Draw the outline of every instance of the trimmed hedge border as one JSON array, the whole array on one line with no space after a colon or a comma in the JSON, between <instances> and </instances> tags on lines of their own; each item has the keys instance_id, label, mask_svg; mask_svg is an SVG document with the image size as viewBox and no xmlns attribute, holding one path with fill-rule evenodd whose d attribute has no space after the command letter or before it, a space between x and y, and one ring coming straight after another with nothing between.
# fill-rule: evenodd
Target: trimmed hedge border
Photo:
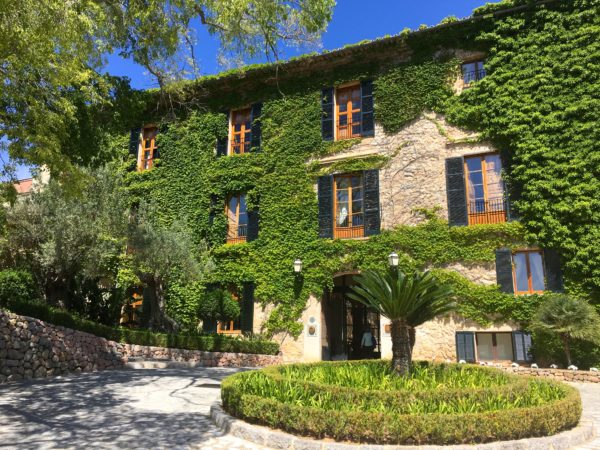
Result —
<instances>
[{"instance_id":1,"label":"trimmed hedge border","mask_svg":"<svg viewBox=\"0 0 600 450\"><path fill-rule=\"evenodd\" d=\"M222 399L225 410L233 415L246 421L284 430L291 433L320 439L331 438L337 441L347 441L389 445L412 444L473 444L553 435L576 426L581 416L582 408L579 392L573 387L547 380L550 385L559 386L565 397L534 407L525 407L469 413L444 414L440 413L418 414L398 414L364 411L344 411L286 404L277 400L243 392L243 387L235 381L252 373L242 373L226 378L222 384ZM309 382L301 382L300 386L315 392L324 389L347 402L359 397L363 400L368 397L379 401L385 397L385 392L356 389L325 385ZM500 386L501 391L491 388L486 394L506 393L517 395L531 379L508 374L503 374L510 377L510 383ZM418 397L423 398L424 393L415 392L405 396L394 396L392 401L405 402ZM486 391L478 388L472 390L464 389L467 395L477 399L485 397ZM443 394L455 399L458 394L455 388ZM260 372L271 375L279 369L275 366ZM437 396L438 392L429 390L429 396ZM273 381L286 382L276 376ZM479 370L495 370L483 367ZM387 401L391 401L388 392Z\"/></svg>"},{"instance_id":2,"label":"trimmed hedge border","mask_svg":"<svg viewBox=\"0 0 600 450\"><path fill-rule=\"evenodd\" d=\"M251 424L235 418L226 413L218 403L211 405L210 414L211 420L221 430L232 435L250 442L276 449L299 450L356 450L360 449L379 450L506 450L538 450L542 449L567 450L585 443L594 438L595 434L594 423L590 420L582 420L577 427L552 436L493 442L476 445L429 445L425 447L416 445L382 445L372 444L367 446L359 444L322 441L300 437L291 434L261 426Z\"/></svg>"},{"instance_id":3,"label":"trimmed hedge border","mask_svg":"<svg viewBox=\"0 0 600 450\"><path fill-rule=\"evenodd\" d=\"M262 339L242 339L218 334L196 335L157 333L149 331L140 331L123 328L115 328L77 317L66 311L51 307L43 303L37 302L10 301L6 306L0 305L4 309L15 314L31 317L56 325L88 333L117 342L136 345L216 352L241 353L275 355L279 354L279 343Z\"/></svg>"}]
</instances>

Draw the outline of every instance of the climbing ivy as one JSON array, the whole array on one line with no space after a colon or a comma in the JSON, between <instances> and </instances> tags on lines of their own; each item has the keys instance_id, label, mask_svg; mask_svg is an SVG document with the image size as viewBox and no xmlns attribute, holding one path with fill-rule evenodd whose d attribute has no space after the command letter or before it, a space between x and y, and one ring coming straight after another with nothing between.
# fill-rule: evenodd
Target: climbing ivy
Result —
<instances>
[{"instance_id":1,"label":"climbing ivy","mask_svg":"<svg viewBox=\"0 0 600 450\"><path fill-rule=\"evenodd\" d=\"M160 206L160 220L167 222L184 219L198 241L209 240L217 267L206 282L241 284L250 280L256 284L255 297L271 311L264 325L266 333L287 332L297 336L303 328L298 321L310 295L318 297L331 286L335 272L385 267L388 253L399 252L402 268L434 268L440 278L452 285L461 300L460 313L482 324L505 319L526 323L540 300L537 295L524 299L500 293L498 286L480 286L445 267L459 263L465 266L493 264L495 248L537 242L544 246L560 248L565 254L569 278L600 287L600 250L594 244L600 237L597 226L600 212L597 146L600 130L597 122L598 98L592 91L598 88L598 18L593 12L599 0L579 0L548 8L530 8L514 14L463 23L449 22L443 29L404 34L404 42L414 50L414 62L391 65L359 62L279 85L257 84L256 90L236 91L236 86L252 77L252 68L231 81L232 88L205 102L210 110L183 115L159 135L160 159L152 170L127 175L134 197L150 198ZM389 134L397 131L428 109L447 114L451 121L478 130L507 154L507 176L513 190L521 194L517 203L523 222L450 228L431 211L422 211L428 218L419 226L399 226L366 240L330 240L318 238L317 201L314 186L318 174L382 167L389 157L381 156L337 162L326 168L308 162L349 149L360 140L338 143L321 141L321 88L350 80L374 79L376 121ZM215 158L215 141L227 132L226 117L218 110L262 100L262 152ZM224 244L226 221L223 211L227 194L247 191L249 205L260 205L260 232L257 240L240 244ZM485 49L489 76L459 96L453 96L450 83L458 70L458 62L439 53L440 47ZM292 261L300 257L305 265L300 276L293 275ZM203 85L202 80L181 88L188 96ZM176 308L183 310L180 289Z\"/></svg>"}]
</instances>

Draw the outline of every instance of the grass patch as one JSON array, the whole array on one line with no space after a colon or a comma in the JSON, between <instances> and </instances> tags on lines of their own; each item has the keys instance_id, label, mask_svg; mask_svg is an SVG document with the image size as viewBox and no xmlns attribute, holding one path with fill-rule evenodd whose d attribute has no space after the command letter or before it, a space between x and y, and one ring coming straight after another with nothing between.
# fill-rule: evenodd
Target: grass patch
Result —
<instances>
[{"instance_id":1,"label":"grass patch","mask_svg":"<svg viewBox=\"0 0 600 450\"><path fill-rule=\"evenodd\" d=\"M235 375L225 380L222 386L223 405L228 412L241 418L298 434L316 437L382 444L441 444L474 443L550 435L576 425L582 411L578 392L567 385L508 374L498 370L465 365L416 363L410 376L405 379L393 376L387 361L361 361L280 366Z\"/></svg>"}]
</instances>

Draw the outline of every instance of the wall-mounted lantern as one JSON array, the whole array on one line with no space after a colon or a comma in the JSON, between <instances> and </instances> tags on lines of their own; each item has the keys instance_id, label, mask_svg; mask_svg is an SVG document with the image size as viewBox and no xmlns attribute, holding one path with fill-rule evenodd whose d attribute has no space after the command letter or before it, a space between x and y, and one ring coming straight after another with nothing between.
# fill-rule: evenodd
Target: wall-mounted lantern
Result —
<instances>
[{"instance_id":1,"label":"wall-mounted lantern","mask_svg":"<svg viewBox=\"0 0 600 450\"><path fill-rule=\"evenodd\" d=\"M399 256L396 252L392 252L388 257L389 266L394 268L398 267L399 263Z\"/></svg>"},{"instance_id":2,"label":"wall-mounted lantern","mask_svg":"<svg viewBox=\"0 0 600 450\"><path fill-rule=\"evenodd\" d=\"M296 259L293 264L294 272L297 274L301 273L303 264L301 260L300 259Z\"/></svg>"}]
</instances>

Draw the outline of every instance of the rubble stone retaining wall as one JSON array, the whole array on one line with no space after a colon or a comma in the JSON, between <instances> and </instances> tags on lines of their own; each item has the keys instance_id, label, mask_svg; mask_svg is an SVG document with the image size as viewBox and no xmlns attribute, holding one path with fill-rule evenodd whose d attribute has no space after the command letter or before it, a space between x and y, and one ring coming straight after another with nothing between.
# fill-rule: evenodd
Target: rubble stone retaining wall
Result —
<instances>
[{"instance_id":1,"label":"rubble stone retaining wall","mask_svg":"<svg viewBox=\"0 0 600 450\"><path fill-rule=\"evenodd\" d=\"M253 367L270 365L282 362L280 356L216 352L152 347L119 343L86 333L50 324L34 318L21 316L0 310L0 383L36 378L41 378L72 373L124 368L126 363L132 358L141 358L194 362L210 367L222 366L233 367Z\"/></svg>"},{"instance_id":2,"label":"rubble stone retaining wall","mask_svg":"<svg viewBox=\"0 0 600 450\"><path fill-rule=\"evenodd\" d=\"M541 368L537 369L525 367L505 367L504 370L514 373L522 375L535 376L540 377L551 378L562 381L571 382L585 382L600 383L600 372L586 371L580 370L576 371L560 369L553 369Z\"/></svg>"}]
</instances>

